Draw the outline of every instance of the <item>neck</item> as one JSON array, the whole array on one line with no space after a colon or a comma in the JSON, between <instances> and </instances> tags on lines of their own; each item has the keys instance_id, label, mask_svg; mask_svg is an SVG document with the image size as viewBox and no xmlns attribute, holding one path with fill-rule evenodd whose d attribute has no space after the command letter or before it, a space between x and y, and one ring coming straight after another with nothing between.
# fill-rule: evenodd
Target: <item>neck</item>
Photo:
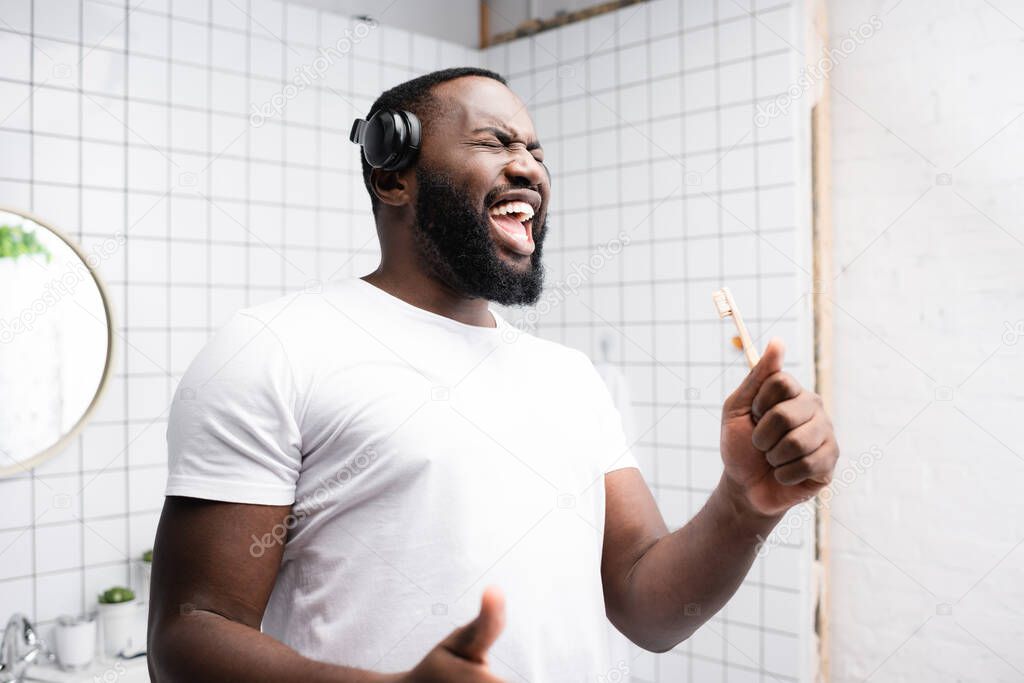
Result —
<instances>
[{"instance_id":1,"label":"neck","mask_svg":"<svg viewBox=\"0 0 1024 683\"><path fill-rule=\"evenodd\" d=\"M485 327L495 327L495 320L488 310L488 303L485 299L467 297L424 271L421 264L413 262L396 263L396 259L389 258L384 254L378 268L371 273L362 277L363 280L412 305L430 312L447 317L463 324Z\"/></svg>"}]
</instances>

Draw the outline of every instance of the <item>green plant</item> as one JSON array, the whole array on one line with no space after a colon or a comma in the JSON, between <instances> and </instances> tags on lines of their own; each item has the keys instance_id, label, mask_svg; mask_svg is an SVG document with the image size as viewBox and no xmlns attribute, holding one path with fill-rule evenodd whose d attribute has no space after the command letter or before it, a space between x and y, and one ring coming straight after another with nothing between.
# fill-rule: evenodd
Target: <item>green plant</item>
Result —
<instances>
[{"instance_id":1,"label":"green plant","mask_svg":"<svg viewBox=\"0 0 1024 683\"><path fill-rule=\"evenodd\" d=\"M114 604L128 602L135 598L135 594L131 589L124 587L119 586L108 589L97 597L100 604Z\"/></svg>"},{"instance_id":2,"label":"green plant","mask_svg":"<svg viewBox=\"0 0 1024 683\"><path fill-rule=\"evenodd\" d=\"M52 254L44 245L39 242L35 231L26 231L20 226L0 225L0 258L16 258L23 255L44 254L49 263L52 259Z\"/></svg>"},{"instance_id":3,"label":"green plant","mask_svg":"<svg viewBox=\"0 0 1024 683\"><path fill-rule=\"evenodd\" d=\"M142 560L148 563L152 563L153 555L153 550L149 549L142 554Z\"/></svg>"}]
</instances>

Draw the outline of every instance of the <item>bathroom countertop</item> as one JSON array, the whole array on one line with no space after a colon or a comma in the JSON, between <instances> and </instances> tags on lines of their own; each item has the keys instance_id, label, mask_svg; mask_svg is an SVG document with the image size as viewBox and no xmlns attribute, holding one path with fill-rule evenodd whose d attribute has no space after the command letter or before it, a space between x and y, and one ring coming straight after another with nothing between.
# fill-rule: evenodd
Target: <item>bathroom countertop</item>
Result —
<instances>
[{"instance_id":1,"label":"bathroom countertop","mask_svg":"<svg viewBox=\"0 0 1024 683\"><path fill-rule=\"evenodd\" d=\"M49 663L32 666L26 671L24 680L51 683L94 683L94 681L117 681L117 683L148 683L149 679L146 656L129 659L97 658L90 667L76 672L64 672L55 665Z\"/></svg>"}]
</instances>

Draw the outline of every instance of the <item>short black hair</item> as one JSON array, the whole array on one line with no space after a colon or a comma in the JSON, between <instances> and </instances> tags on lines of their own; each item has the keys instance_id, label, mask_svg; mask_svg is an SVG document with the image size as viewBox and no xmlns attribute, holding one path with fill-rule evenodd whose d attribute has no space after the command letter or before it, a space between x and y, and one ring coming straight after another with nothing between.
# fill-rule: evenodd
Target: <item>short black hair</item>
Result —
<instances>
[{"instance_id":1,"label":"short black hair","mask_svg":"<svg viewBox=\"0 0 1024 683\"><path fill-rule=\"evenodd\" d=\"M431 116L443 110L436 106L437 103L431 92L436 85L459 78L469 76L478 76L492 79L508 86L507 80L496 72L478 67L457 67L430 72L395 86L383 92L372 105L366 117L367 120L378 111L384 109L410 111L419 118L424 129L428 127ZM372 168L359 148L364 184L370 196L373 213L377 212L379 201L372 190L370 179Z\"/></svg>"}]
</instances>

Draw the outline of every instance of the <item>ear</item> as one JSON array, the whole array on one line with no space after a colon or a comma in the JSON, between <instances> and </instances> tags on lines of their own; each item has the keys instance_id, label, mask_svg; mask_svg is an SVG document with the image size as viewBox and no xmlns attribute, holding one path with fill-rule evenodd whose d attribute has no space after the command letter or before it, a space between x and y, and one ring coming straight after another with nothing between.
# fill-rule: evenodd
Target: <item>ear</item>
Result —
<instances>
[{"instance_id":1,"label":"ear","mask_svg":"<svg viewBox=\"0 0 1024 683\"><path fill-rule=\"evenodd\" d=\"M401 206L411 204L415 183L414 175L408 172L408 168L400 171L388 171L380 169L372 169L370 179L370 185L377 198L384 204L395 206Z\"/></svg>"}]
</instances>

